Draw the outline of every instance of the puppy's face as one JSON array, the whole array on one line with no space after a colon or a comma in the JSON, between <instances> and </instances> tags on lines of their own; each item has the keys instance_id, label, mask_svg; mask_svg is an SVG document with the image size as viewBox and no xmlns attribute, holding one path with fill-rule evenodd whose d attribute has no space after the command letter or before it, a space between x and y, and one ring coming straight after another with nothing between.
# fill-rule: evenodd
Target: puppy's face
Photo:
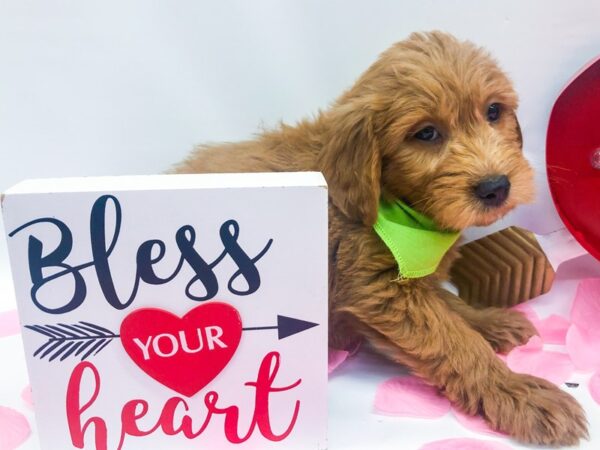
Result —
<instances>
[{"instance_id":1,"label":"puppy's face","mask_svg":"<svg viewBox=\"0 0 600 450\"><path fill-rule=\"evenodd\" d=\"M401 199L432 218L441 228L458 230L474 225L489 225L519 204L531 201L533 196L533 176L531 168L522 153L521 135L516 116L517 98L510 82L491 57L479 48L442 33L416 34L389 49L340 100L340 104L361 104L362 109L369 111L367 139L375 139L379 162L379 194L391 199Z\"/></svg>"},{"instance_id":2,"label":"puppy's face","mask_svg":"<svg viewBox=\"0 0 600 450\"><path fill-rule=\"evenodd\" d=\"M533 192L532 170L523 155L520 131L516 116L517 98L509 81L489 56L473 46L442 37L409 43L397 49L400 57L411 59L411 64L400 63L397 97L389 108L392 113L391 121L382 131L382 177L383 195L403 199L417 209L432 217L442 228L461 229L473 225L487 225L497 220L517 205L531 200Z\"/></svg>"}]
</instances>

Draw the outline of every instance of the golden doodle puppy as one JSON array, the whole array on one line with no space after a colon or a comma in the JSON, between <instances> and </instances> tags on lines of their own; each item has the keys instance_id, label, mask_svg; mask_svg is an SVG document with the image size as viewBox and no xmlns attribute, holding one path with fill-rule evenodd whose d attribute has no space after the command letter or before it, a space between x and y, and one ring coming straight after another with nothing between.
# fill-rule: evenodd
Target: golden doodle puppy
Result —
<instances>
[{"instance_id":1,"label":"golden doodle puppy","mask_svg":"<svg viewBox=\"0 0 600 450\"><path fill-rule=\"evenodd\" d=\"M399 263L374 229L382 202L399 202L428 219L441 231L459 231L470 226L491 224L519 204L533 200L532 170L522 153L522 138L515 113L518 100L510 81L487 52L468 42L462 42L445 33L417 33L391 47L328 109L294 126L283 125L246 142L199 147L173 171L181 173L298 171L322 171L328 183L330 196L330 230L329 234L331 345L339 347L359 335L385 356L404 365L442 391L458 407L468 414L481 414L493 429L507 433L524 442L551 445L572 445L587 435L587 423L582 409L572 397L544 379L512 372L495 354L525 342L536 332L526 318L517 312L494 308L476 310L440 286L448 276L448 268L459 252L452 244L433 273L418 277L399 276Z\"/></svg>"}]
</instances>

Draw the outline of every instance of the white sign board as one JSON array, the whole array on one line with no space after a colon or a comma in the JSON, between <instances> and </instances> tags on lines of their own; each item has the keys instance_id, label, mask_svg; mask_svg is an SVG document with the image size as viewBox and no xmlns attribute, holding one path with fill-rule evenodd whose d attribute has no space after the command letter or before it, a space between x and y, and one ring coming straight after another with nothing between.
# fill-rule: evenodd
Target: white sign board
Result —
<instances>
[{"instance_id":1,"label":"white sign board","mask_svg":"<svg viewBox=\"0 0 600 450\"><path fill-rule=\"evenodd\" d=\"M25 181L6 191L2 204L8 244L41 445L46 450L82 448L102 450L193 449L326 449L327 315L327 189L321 173L280 173L272 174L175 175L37 180Z\"/></svg>"}]
</instances>

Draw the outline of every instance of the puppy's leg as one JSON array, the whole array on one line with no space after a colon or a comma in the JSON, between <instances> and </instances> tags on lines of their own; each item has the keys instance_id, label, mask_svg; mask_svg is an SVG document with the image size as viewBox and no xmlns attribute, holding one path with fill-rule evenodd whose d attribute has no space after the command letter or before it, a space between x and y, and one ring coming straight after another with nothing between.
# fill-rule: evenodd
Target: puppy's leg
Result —
<instances>
[{"instance_id":1,"label":"puppy's leg","mask_svg":"<svg viewBox=\"0 0 600 450\"><path fill-rule=\"evenodd\" d=\"M496 352L506 353L516 346L524 344L533 336L538 332L528 319L520 312L502 308L490 307L482 309L476 309L469 305L459 297L441 288L438 293L440 296L453 311L464 319L469 325L483 336L492 346Z\"/></svg>"},{"instance_id":2,"label":"puppy's leg","mask_svg":"<svg viewBox=\"0 0 600 450\"><path fill-rule=\"evenodd\" d=\"M467 414L481 413L493 429L506 432L523 442L550 445L572 445L587 435L585 415L578 403L569 395L547 381L535 377L512 373L495 354L488 342L461 317L451 309L436 287L432 287L426 279L410 280L397 280L397 270L389 256L377 250L377 242L369 244L370 236L362 235L353 239L349 235L344 248L340 247L336 280L336 309L352 314L371 332L363 332L374 346L392 358L408 366L417 374L444 391L448 398Z\"/></svg>"},{"instance_id":3,"label":"puppy's leg","mask_svg":"<svg viewBox=\"0 0 600 450\"><path fill-rule=\"evenodd\" d=\"M407 296L405 288L397 299L388 299L380 309L374 310L371 305L365 310L358 303L351 311L374 332L365 334L373 346L399 362L408 366L417 374L444 391L449 399L468 414L481 413L493 429L506 432L523 442L548 445L573 445L587 435L584 412L574 399L551 383L535 377L512 373L496 355L488 343L459 316L449 309L443 300L432 291L416 291Z\"/></svg>"}]
</instances>

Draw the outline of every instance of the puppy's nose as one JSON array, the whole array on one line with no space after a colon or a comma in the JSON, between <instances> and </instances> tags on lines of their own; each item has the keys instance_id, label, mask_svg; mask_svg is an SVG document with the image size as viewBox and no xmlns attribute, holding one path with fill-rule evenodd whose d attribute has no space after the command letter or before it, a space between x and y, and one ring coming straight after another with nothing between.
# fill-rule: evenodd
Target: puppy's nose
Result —
<instances>
[{"instance_id":1,"label":"puppy's nose","mask_svg":"<svg viewBox=\"0 0 600 450\"><path fill-rule=\"evenodd\" d=\"M497 207L503 204L507 199L510 189L510 182L507 176L502 175L500 176L495 176L484 179L475 187L475 194L485 206L492 207Z\"/></svg>"}]
</instances>

